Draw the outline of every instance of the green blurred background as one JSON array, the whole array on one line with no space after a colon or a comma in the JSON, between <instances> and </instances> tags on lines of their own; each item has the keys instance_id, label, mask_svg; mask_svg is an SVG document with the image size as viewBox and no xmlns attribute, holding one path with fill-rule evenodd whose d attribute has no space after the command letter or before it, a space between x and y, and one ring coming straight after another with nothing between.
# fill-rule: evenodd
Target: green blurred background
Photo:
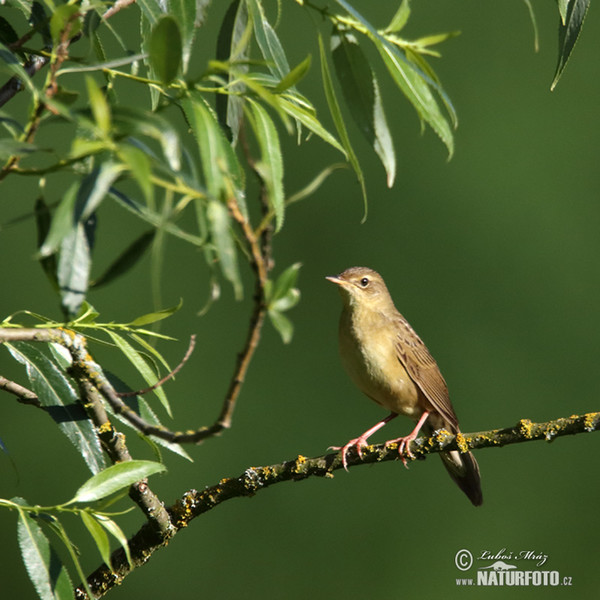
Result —
<instances>
[{"instance_id":1,"label":"green blurred background","mask_svg":"<svg viewBox=\"0 0 600 600\"><path fill-rule=\"evenodd\" d=\"M398 158L397 184L388 191L381 166L350 124L368 181L369 219L363 225L360 189L350 171L337 171L313 198L290 208L284 228L275 240L276 272L300 260L302 301L292 312L296 336L286 347L268 324L241 395L231 431L190 449L194 464L166 455L168 475L151 479L151 486L168 505L189 488L201 489L247 469L305 455L314 457L362 432L385 414L354 388L339 365L337 347L338 291L323 278L357 264L381 271L399 308L429 346L444 374L464 432L511 426L523 417L539 421L597 410L600 255L599 151L600 139L600 23L593 8L565 75L554 92L548 91L556 61L558 16L554 2L534 2L540 33L540 52L534 53L532 28L524 2L414 2L410 37L459 29L463 34L440 47L444 57L434 65L459 114L455 157L448 163L443 146L430 130L420 137L418 118L378 69ZM399 462L353 469L334 478L278 485L251 498L229 501L195 521L109 596L134 599L185 593L189 597L258 598L398 598L402 597L491 598L593 597L597 592L599 499L597 435L582 435L548 444L540 442L478 452L485 504L475 510L449 479L435 456L404 469ZM184 299L184 308L164 324L162 332L179 337L180 343L160 347L175 365L194 332L199 342L188 367L166 388L175 412L174 428L196 427L214 421L244 338L249 304L233 302L229 288L204 318L196 315L208 295L207 273L199 254L184 244L169 239L161 297L165 307ZM66 440L41 411L20 405L3 395L1 437L10 454L0 456L1 497L23 496L31 503L53 504L66 500L89 474ZM56 299L33 257L36 242L31 220L0 230L1 316L25 308L59 318ZM473 553L534 551L549 556L543 568L572 578L573 586L481 589L456 586L455 555L461 548ZM153 309L147 260L130 276L88 297L106 320L128 320ZM143 226L108 202L102 206L95 259L98 274ZM19 555L14 515L2 511L1 597L35 598ZM286 138L286 191L294 193L337 155L315 139L299 148ZM318 56L312 23L298 6L285 3L280 35L289 41L292 65L309 53ZM3 185L1 223L29 211L37 194L34 183L9 178ZM354 4L378 26L387 22L395 7L363 0ZM211 6L201 48L211 50L225 2ZM142 385L111 353L97 351L105 367ZM24 382L22 370L3 350L0 359L1 373ZM399 419L375 437L379 441L408 432L412 423ZM317 60L300 91L316 94L320 88ZM100 563L80 531L84 563L90 571ZM128 535L136 531L142 518L134 512L121 521ZM140 459L153 456L131 433L127 438ZM521 561L521 570L535 569L533 561Z\"/></svg>"}]
</instances>

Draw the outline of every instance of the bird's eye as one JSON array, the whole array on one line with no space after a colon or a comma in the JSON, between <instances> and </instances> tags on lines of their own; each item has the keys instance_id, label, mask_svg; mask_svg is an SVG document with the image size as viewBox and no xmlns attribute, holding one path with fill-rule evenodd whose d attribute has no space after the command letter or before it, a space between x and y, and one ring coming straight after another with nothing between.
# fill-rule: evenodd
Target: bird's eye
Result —
<instances>
[{"instance_id":1,"label":"bird's eye","mask_svg":"<svg viewBox=\"0 0 600 600\"><path fill-rule=\"evenodd\" d=\"M369 283L369 279L366 277L365 277L360 280L360 284L363 288L367 286Z\"/></svg>"}]
</instances>

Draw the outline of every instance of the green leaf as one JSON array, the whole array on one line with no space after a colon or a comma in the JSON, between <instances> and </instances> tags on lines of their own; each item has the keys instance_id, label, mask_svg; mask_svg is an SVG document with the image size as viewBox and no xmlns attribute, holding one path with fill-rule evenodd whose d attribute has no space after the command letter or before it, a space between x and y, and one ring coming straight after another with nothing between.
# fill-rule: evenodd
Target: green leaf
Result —
<instances>
[{"instance_id":1,"label":"green leaf","mask_svg":"<svg viewBox=\"0 0 600 600\"><path fill-rule=\"evenodd\" d=\"M196 29L195 24L197 16L197 11L201 10L199 3L197 4L197 0L168 0L168 11L179 27L181 38L182 51L181 53L182 63L184 74L187 70Z\"/></svg>"},{"instance_id":2,"label":"green leaf","mask_svg":"<svg viewBox=\"0 0 600 600\"><path fill-rule=\"evenodd\" d=\"M216 117L200 94L192 93L189 98L184 99L181 104L188 122L197 141L207 190L214 199L226 198L233 194L244 217L248 219L248 214L244 196L245 176L234 150L228 141L219 125Z\"/></svg>"},{"instance_id":3,"label":"green leaf","mask_svg":"<svg viewBox=\"0 0 600 600\"><path fill-rule=\"evenodd\" d=\"M247 99L253 116L250 120L260 147L260 160L255 162L255 167L261 176L266 186L269 206L274 212L276 220L276 232L280 230L283 224L284 218L285 199L283 185L283 161L279 138L275 125L266 110L258 103L251 99Z\"/></svg>"},{"instance_id":4,"label":"green leaf","mask_svg":"<svg viewBox=\"0 0 600 600\"><path fill-rule=\"evenodd\" d=\"M364 27L366 33L378 50L390 74L398 87L414 107L419 117L433 129L446 146L450 157L452 156L454 149L454 141L450 124L441 112L439 106L432 93L429 86L433 87L442 99L454 123L456 122L456 115L449 99L439 84L421 71L405 57L399 49L387 40L345 0L336 0L346 11Z\"/></svg>"},{"instance_id":5,"label":"green leaf","mask_svg":"<svg viewBox=\"0 0 600 600\"><path fill-rule=\"evenodd\" d=\"M400 31L405 25L409 19L411 10L410 7L410 0L402 0L402 1L397 11L394 15L389 25L385 28L385 33L396 33Z\"/></svg>"},{"instance_id":6,"label":"green leaf","mask_svg":"<svg viewBox=\"0 0 600 600\"><path fill-rule=\"evenodd\" d=\"M73 588L67 571L57 554L50 545L41 528L29 514L23 510L19 510L19 520L17 526L18 541L25 567L39 597L44 600L64 600L73 598Z\"/></svg>"},{"instance_id":7,"label":"green leaf","mask_svg":"<svg viewBox=\"0 0 600 600\"><path fill-rule=\"evenodd\" d=\"M76 16L80 10L79 6L72 4L62 4L54 9L50 22L50 31L54 45L60 42L63 32L68 26L69 28L66 40L72 38L81 31L81 20Z\"/></svg>"},{"instance_id":8,"label":"green leaf","mask_svg":"<svg viewBox=\"0 0 600 600\"><path fill-rule=\"evenodd\" d=\"M140 353L127 341L113 330L106 329L106 331L116 345L122 352L140 374L149 386L153 386L159 378L157 376ZM154 394L158 397L161 403L169 415L172 415L169 403L165 393L161 386L153 390Z\"/></svg>"},{"instance_id":9,"label":"green leaf","mask_svg":"<svg viewBox=\"0 0 600 600\"><path fill-rule=\"evenodd\" d=\"M92 112L96 123L100 131L104 136L108 137L111 132L111 117L110 108L106 99L103 93L94 79L90 76L85 76L86 84Z\"/></svg>"},{"instance_id":10,"label":"green leaf","mask_svg":"<svg viewBox=\"0 0 600 600\"><path fill-rule=\"evenodd\" d=\"M10 138L2 138L0 141L0 160L4 161L14 156L22 156L33 153L37 150L36 146L30 143Z\"/></svg>"},{"instance_id":11,"label":"green leaf","mask_svg":"<svg viewBox=\"0 0 600 600\"><path fill-rule=\"evenodd\" d=\"M322 38L319 34L319 43L322 79L327 101L336 129L344 147L347 156L360 184L363 198L364 210L363 223L367 216L368 206L366 187L363 173L357 158L351 145L350 141L336 96L326 56Z\"/></svg>"},{"instance_id":12,"label":"green leaf","mask_svg":"<svg viewBox=\"0 0 600 600\"><path fill-rule=\"evenodd\" d=\"M247 0L247 4L253 21L255 37L262 54L271 73L279 80L283 79L290 71L289 65L282 45L277 35L267 19L261 3L256 0Z\"/></svg>"},{"instance_id":13,"label":"green leaf","mask_svg":"<svg viewBox=\"0 0 600 600\"><path fill-rule=\"evenodd\" d=\"M579 37L586 16L590 5L590 0L570 0L565 17L563 16L564 8L559 5L562 21L559 27L559 50L558 61L554 77L550 89L554 90L563 73L575 45Z\"/></svg>"},{"instance_id":14,"label":"green leaf","mask_svg":"<svg viewBox=\"0 0 600 600\"><path fill-rule=\"evenodd\" d=\"M109 407L107 407L109 414L128 428L132 430L142 439L150 443L150 445L156 444L186 459L191 462L195 462L180 444L169 442L161 438L154 436L147 436L141 432L126 419L122 416L116 413ZM124 403L132 410L138 414L145 422L159 427L163 425L160 420L144 398L138 395L133 397L123 398ZM130 387L112 373L107 373L107 377L117 392L129 392L133 391ZM148 345L147 349L156 353L158 359L164 362L163 357L157 353L153 348ZM145 343L143 339L138 339L137 336L133 336L141 343Z\"/></svg>"},{"instance_id":15,"label":"green leaf","mask_svg":"<svg viewBox=\"0 0 600 600\"><path fill-rule=\"evenodd\" d=\"M250 40L251 27L248 22L248 13L246 3L239 0L234 0L230 5L221 25L217 41L217 47L216 56L218 61L226 61L230 63L241 61L236 67L236 72L247 73L248 65L242 63L248 58L248 48ZM232 83L229 88L232 94L216 94L216 110L219 122L222 128L230 133L230 140L235 144L237 140L243 114L243 99L236 92L244 92L244 83ZM229 82L237 78L232 68L226 75Z\"/></svg>"},{"instance_id":16,"label":"green leaf","mask_svg":"<svg viewBox=\"0 0 600 600\"><path fill-rule=\"evenodd\" d=\"M290 266L281 273L272 287L272 291L266 298L268 306L271 307L272 303L276 302L281 299L287 296L291 290L295 288L298 278L300 269L302 264L298 262Z\"/></svg>"},{"instance_id":17,"label":"green leaf","mask_svg":"<svg viewBox=\"0 0 600 600\"><path fill-rule=\"evenodd\" d=\"M153 186L151 178L152 172L149 158L143 151L136 147L129 144L120 144L118 151L118 155L128 167L136 182L139 186L143 194L147 204L151 204L153 195Z\"/></svg>"},{"instance_id":18,"label":"green leaf","mask_svg":"<svg viewBox=\"0 0 600 600\"><path fill-rule=\"evenodd\" d=\"M128 325L135 327L139 327L153 323L169 317L176 312L182 307L183 302L181 299L178 304L172 307L164 309L143 315L137 318Z\"/></svg>"},{"instance_id":19,"label":"green leaf","mask_svg":"<svg viewBox=\"0 0 600 600\"><path fill-rule=\"evenodd\" d=\"M155 228L144 232L129 245L98 278L93 281L90 286L96 288L109 283L126 273L136 265L142 259L155 236L156 232Z\"/></svg>"},{"instance_id":20,"label":"green leaf","mask_svg":"<svg viewBox=\"0 0 600 600\"><path fill-rule=\"evenodd\" d=\"M454 140L450 125L441 112L439 107L424 78L404 62L400 57L397 49L389 45L375 44L389 72L399 88L411 103L423 121L429 124L438 135L447 148L450 157L454 154Z\"/></svg>"},{"instance_id":21,"label":"green leaf","mask_svg":"<svg viewBox=\"0 0 600 600\"><path fill-rule=\"evenodd\" d=\"M37 244L40 248L47 237L50 229L51 217L50 210L42 196L36 200L34 211L36 220L37 234ZM58 292L58 284L56 272L56 256L51 255L44 257L38 255L38 259L43 270L50 282L54 290Z\"/></svg>"},{"instance_id":22,"label":"green leaf","mask_svg":"<svg viewBox=\"0 0 600 600\"><path fill-rule=\"evenodd\" d=\"M308 55L305 59L280 80L279 84L273 89L273 93L280 93L296 85L300 80L304 78L310 68L311 62L311 55Z\"/></svg>"},{"instance_id":23,"label":"green leaf","mask_svg":"<svg viewBox=\"0 0 600 600\"><path fill-rule=\"evenodd\" d=\"M378 83L374 72L354 37L338 31L333 34L331 39L332 55L338 78L340 82L345 101L355 122L362 133L378 155L386 171L388 187L393 187L396 171L396 160L392 140L383 109Z\"/></svg>"},{"instance_id":24,"label":"green leaf","mask_svg":"<svg viewBox=\"0 0 600 600\"><path fill-rule=\"evenodd\" d=\"M182 44L181 33L177 21L171 15L166 15L161 17L153 29L150 37L149 50L149 57L152 65L160 80L166 85L172 82L177 75L182 61Z\"/></svg>"},{"instance_id":25,"label":"green leaf","mask_svg":"<svg viewBox=\"0 0 600 600\"><path fill-rule=\"evenodd\" d=\"M112 569L110 558L110 545L109 540L104 528L99 524L94 515L86 511L82 511L79 513L83 523L92 537L103 561L108 567Z\"/></svg>"},{"instance_id":26,"label":"green leaf","mask_svg":"<svg viewBox=\"0 0 600 600\"><path fill-rule=\"evenodd\" d=\"M218 201L212 200L208 202L207 215L208 223L212 239L216 248L220 266L224 276L232 283L236 299L242 298L242 284L240 276L233 234L231 230L231 226L229 213L226 207Z\"/></svg>"},{"instance_id":27,"label":"green leaf","mask_svg":"<svg viewBox=\"0 0 600 600\"><path fill-rule=\"evenodd\" d=\"M302 123L308 129L347 157L346 151L334 136L327 131L316 117L314 113L283 97L279 98L279 106L288 114Z\"/></svg>"},{"instance_id":28,"label":"green leaf","mask_svg":"<svg viewBox=\"0 0 600 600\"><path fill-rule=\"evenodd\" d=\"M275 310L269 310L268 315L271 322L280 335L284 343L286 344L290 342L293 336L293 325L289 318Z\"/></svg>"},{"instance_id":29,"label":"green leaf","mask_svg":"<svg viewBox=\"0 0 600 600\"><path fill-rule=\"evenodd\" d=\"M74 217L74 211L78 188L77 183L73 183L64 195L57 208L52 219L47 236L38 253L38 257L46 257L55 253L59 247L63 239L75 228L76 224Z\"/></svg>"},{"instance_id":30,"label":"green leaf","mask_svg":"<svg viewBox=\"0 0 600 600\"><path fill-rule=\"evenodd\" d=\"M561 20L563 26L566 24L568 8L569 4L572 0L557 0L558 7Z\"/></svg>"},{"instance_id":31,"label":"green leaf","mask_svg":"<svg viewBox=\"0 0 600 600\"><path fill-rule=\"evenodd\" d=\"M58 424L60 429L74 445L82 456L92 473L97 473L105 467L105 462L103 453L95 431L86 414L78 402L78 397L69 382L55 364L35 347L25 342L4 343L13 357L19 362L25 365L28 378L32 388L49 414Z\"/></svg>"},{"instance_id":32,"label":"green leaf","mask_svg":"<svg viewBox=\"0 0 600 600\"><path fill-rule=\"evenodd\" d=\"M162 464L151 461L141 460L133 460L115 464L103 470L86 481L78 490L69 504L77 502L91 502L99 500L130 486L134 483L157 473L166 471L166 467Z\"/></svg>"},{"instance_id":33,"label":"green leaf","mask_svg":"<svg viewBox=\"0 0 600 600\"><path fill-rule=\"evenodd\" d=\"M123 167L119 164L108 161L102 163L99 167L95 169L83 179L78 191L75 212L75 217L77 221L84 222L95 212L108 193L109 189L122 171Z\"/></svg>"},{"instance_id":34,"label":"green leaf","mask_svg":"<svg viewBox=\"0 0 600 600\"><path fill-rule=\"evenodd\" d=\"M122 547L126 555L126 557L130 567L133 565L127 538L117 523L106 516L97 514L96 518L100 523L119 543Z\"/></svg>"},{"instance_id":35,"label":"green leaf","mask_svg":"<svg viewBox=\"0 0 600 600\"><path fill-rule=\"evenodd\" d=\"M57 276L61 297L61 305L68 318L75 317L86 295L89 283L89 277L91 269L91 231L81 223L77 223L76 227L62 240L60 250L57 267Z\"/></svg>"}]
</instances>

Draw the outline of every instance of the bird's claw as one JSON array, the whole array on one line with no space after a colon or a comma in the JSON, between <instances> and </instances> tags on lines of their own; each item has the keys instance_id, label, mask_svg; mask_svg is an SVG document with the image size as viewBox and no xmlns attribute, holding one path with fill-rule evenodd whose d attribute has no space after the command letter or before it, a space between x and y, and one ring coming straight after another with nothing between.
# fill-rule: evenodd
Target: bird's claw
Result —
<instances>
[{"instance_id":1,"label":"bird's claw","mask_svg":"<svg viewBox=\"0 0 600 600\"><path fill-rule=\"evenodd\" d=\"M348 471L347 460L347 453L350 448L355 447L358 455L361 460L362 458L362 448L368 445L363 438L359 437L351 440L346 444L342 447L331 446L327 449L341 451L342 457L342 463L345 470Z\"/></svg>"},{"instance_id":2,"label":"bird's claw","mask_svg":"<svg viewBox=\"0 0 600 600\"><path fill-rule=\"evenodd\" d=\"M415 440L417 436L410 435L392 440L385 442L386 447L395 443L398 444L398 453L402 462L404 466L408 469L407 456L410 460L414 460L415 458L414 454L410 450L410 443Z\"/></svg>"}]
</instances>

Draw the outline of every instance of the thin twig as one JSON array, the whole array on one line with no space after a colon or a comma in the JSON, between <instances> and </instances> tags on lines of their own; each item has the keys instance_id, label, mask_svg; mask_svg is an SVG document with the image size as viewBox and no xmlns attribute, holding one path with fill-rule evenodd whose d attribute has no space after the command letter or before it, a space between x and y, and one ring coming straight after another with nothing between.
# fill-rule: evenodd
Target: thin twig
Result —
<instances>
[{"instance_id":1,"label":"thin twig","mask_svg":"<svg viewBox=\"0 0 600 600\"><path fill-rule=\"evenodd\" d=\"M16 396L19 402L36 406L41 408L41 405L38 397L34 392L15 382L11 381L0 375L0 389L4 390Z\"/></svg>"},{"instance_id":2,"label":"thin twig","mask_svg":"<svg viewBox=\"0 0 600 600\"><path fill-rule=\"evenodd\" d=\"M179 530L188 526L193 519L215 508L224 502L233 498L253 496L267 487L287 481L297 481L315 477L333 478L333 472L343 468L340 452L312 458L299 456L295 459L269 466L248 468L238 477L221 479L218 483L201 491L191 490L183 494L181 498L168 509L174 527ZM411 443L411 450L415 455L423 457L428 454L452 450L464 451L541 440L551 441L562 436L579 434L600 430L600 411L541 423L534 423L528 420L522 420L513 427L469 434L452 435L440 432L429 438L419 438ZM86 579L92 591L100 597L125 578L131 571L123 550L119 548L110 556L114 571L110 571L104 564ZM161 540L149 543L149 528L145 524L129 541L134 568L143 565L153 553L166 543ZM353 451L348 458L348 467L355 467L360 465L398 460L397 448L382 444L364 447L362 461ZM87 598L81 584L77 589L77 598Z\"/></svg>"},{"instance_id":3,"label":"thin twig","mask_svg":"<svg viewBox=\"0 0 600 600\"><path fill-rule=\"evenodd\" d=\"M151 386L140 390L128 392L122 392L116 394L122 398L146 394L160 387L165 383L176 375L188 360L194 350L196 337L195 335L191 335L188 348L184 356L176 368Z\"/></svg>"}]
</instances>

